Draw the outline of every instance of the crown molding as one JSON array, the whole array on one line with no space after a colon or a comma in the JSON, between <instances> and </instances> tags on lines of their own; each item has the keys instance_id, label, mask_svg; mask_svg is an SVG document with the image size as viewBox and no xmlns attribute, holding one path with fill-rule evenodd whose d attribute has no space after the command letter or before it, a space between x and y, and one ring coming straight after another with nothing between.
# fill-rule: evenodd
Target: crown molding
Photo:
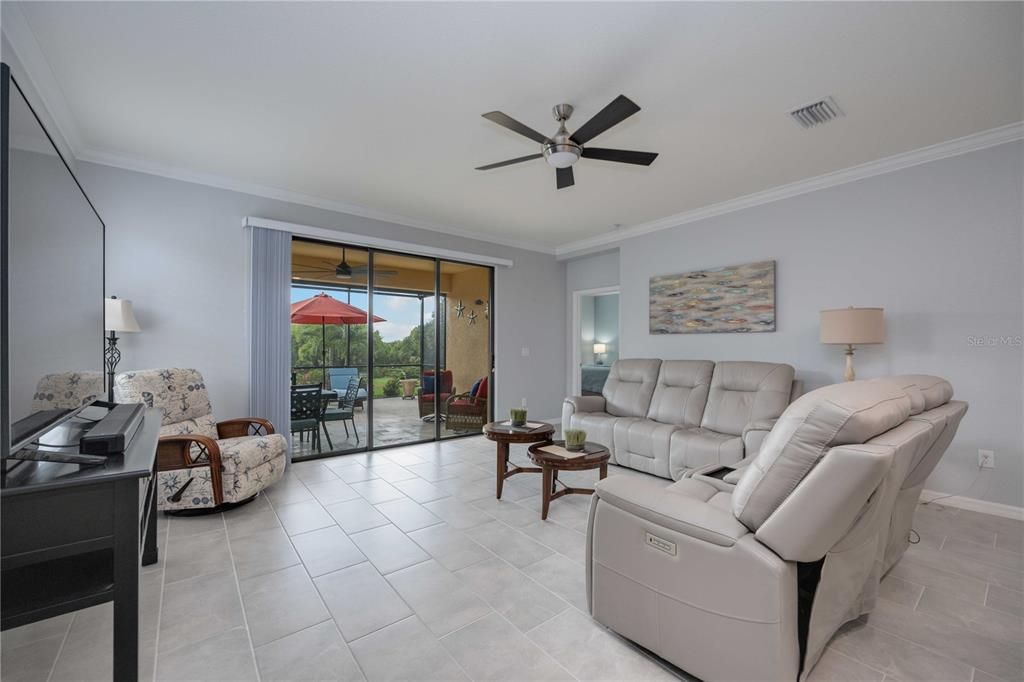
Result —
<instances>
[{"instance_id":1,"label":"crown molding","mask_svg":"<svg viewBox=\"0 0 1024 682\"><path fill-rule=\"evenodd\" d=\"M590 254L611 248L625 240L808 193L991 147L1024 139L1024 121L1022 121L858 165L695 209L609 233L559 245L554 251L559 260Z\"/></svg>"},{"instance_id":2,"label":"crown molding","mask_svg":"<svg viewBox=\"0 0 1024 682\"><path fill-rule=\"evenodd\" d=\"M27 81L38 95L46 112L42 112L70 153L69 163L79 160L248 194L513 248L553 255L562 260L607 250L628 239L808 193L962 154L1024 139L1024 121L1007 125L736 198L698 208L597 236L553 246L537 242L510 239L377 210L362 206L223 176L201 173L120 154L101 152L85 147L63 92L26 18L16 3L8 3L4 10L3 34L20 62L23 70L22 80Z\"/></svg>"},{"instance_id":3,"label":"crown molding","mask_svg":"<svg viewBox=\"0 0 1024 682\"><path fill-rule=\"evenodd\" d=\"M35 111L45 121L48 131L73 167L81 147L81 135L68 106L66 99L26 17L17 3L6 3L3 12L3 23L0 27L21 68L14 75L24 89L26 85L40 101L43 111Z\"/></svg>"},{"instance_id":4,"label":"crown molding","mask_svg":"<svg viewBox=\"0 0 1024 682\"><path fill-rule=\"evenodd\" d=\"M86 147L59 83L44 54L26 17L16 4L5 4L2 31L22 66L21 80L27 80L38 95L48 120L48 128L52 125L67 149L72 165L77 160L199 184L405 226L535 252L554 254L554 246L531 241L510 239L377 210L362 206L223 176L195 172L185 169L152 162L126 155L102 152Z\"/></svg>"},{"instance_id":5,"label":"crown molding","mask_svg":"<svg viewBox=\"0 0 1024 682\"><path fill-rule=\"evenodd\" d=\"M553 255L554 247L534 242L508 239L474 231L466 230L406 216L384 212L362 206L219 175L202 173L147 161L125 155L115 154L86 149L77 156L80 161L113 167L262 197L400 225L487 243Z\"/></svg>"}]
</instances>

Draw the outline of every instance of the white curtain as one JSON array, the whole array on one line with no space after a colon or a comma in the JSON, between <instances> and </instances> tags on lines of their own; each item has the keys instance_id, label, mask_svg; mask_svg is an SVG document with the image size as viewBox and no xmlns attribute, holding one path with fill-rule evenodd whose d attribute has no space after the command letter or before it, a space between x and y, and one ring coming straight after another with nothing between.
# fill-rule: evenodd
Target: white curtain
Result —
<instances>
[{"instance_id":1,"label":"white curtain","mask_svg":"<svg viewBox=\"0 0 1024 682\"><path fill-rule=\"evenodd\" d=\"M251 227L250 313L250 415L270 419L278 433L282 433L290 441L290 378L291 348L290 311L291 261L291 234L283 231Z\"/></svg>"}]
</instances>

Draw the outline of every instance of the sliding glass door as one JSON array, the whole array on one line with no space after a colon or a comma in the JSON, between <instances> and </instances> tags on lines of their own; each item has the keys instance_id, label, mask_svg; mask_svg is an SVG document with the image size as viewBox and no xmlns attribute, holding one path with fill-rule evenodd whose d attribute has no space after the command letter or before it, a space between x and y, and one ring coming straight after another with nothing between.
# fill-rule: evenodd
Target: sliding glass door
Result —
<instances>
[{"instance_id":1,"label":"sliding glass door","mask_svg":"<svg viewBox=\"0 0 1024 682\"><path fill-rule=\"evenodd\" d=\"M376 447L414 443L434 439L436 414L433 385L437 361L435 354L437 300L436 291L436 264L433 258L414 257L374 251L372 277L372 308L375 318L383 318L373 324L372 395L372 442Z\"/></svg>"},{"instance_id":2,"label":"sliding glass door","mask_svg":"<svg viewBox=\"0 0 1024 682\"><path fill-rule=\"evenodd\" d=\"M293 242L292 341L292 408L293 458L301 459L480 433L482 425L491 418L493 387L493 350L491 316L493 268L453 261L297 238Z\"/></svg>"},{"instance_id":3,"label":"sliding glass door","mask_svg":"<svg viewBox=\"0 0 1024 682\"><path fill-rule=\"evenodd\" d=\"M445 370L450 378L451 387L440 409L443 426L439 431L440 437L453 437L470 433L480 433L483 424L490 420L492 371L491 310L492 268L448 261L440 261L440 283L449 303L441 310L441 318L447 323L443 336L447 345L447 359Z\"/></svg>"}]
</instances>

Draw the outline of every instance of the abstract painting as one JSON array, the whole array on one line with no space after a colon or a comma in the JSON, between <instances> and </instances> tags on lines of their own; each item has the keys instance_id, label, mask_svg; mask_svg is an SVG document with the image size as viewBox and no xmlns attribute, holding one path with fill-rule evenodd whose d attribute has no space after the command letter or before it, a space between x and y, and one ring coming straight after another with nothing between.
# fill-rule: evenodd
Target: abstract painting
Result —
<instances>
[{"instance_id":1,"label":"abstract painting","mask_svg":"<svg viewBox=\"0 0 1024 682\"><path fill-rule=\"evenodd\" d=\"M650 278L650 334L658 334L745 332L775 332L775 261L761 261L741 265L716 268Z\"/></svg>"}]
</instances>

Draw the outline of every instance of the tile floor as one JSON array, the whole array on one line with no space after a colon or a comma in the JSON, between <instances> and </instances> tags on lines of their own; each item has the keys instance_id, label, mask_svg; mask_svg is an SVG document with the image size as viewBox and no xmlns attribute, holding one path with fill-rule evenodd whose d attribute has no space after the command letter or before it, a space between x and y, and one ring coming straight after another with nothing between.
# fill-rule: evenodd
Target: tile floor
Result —
<instances>
[{"instance_id":1,"label":"tile floor","mask_svg":"<svg viewBox=\"0 0 1024 682\"><path fill-rule=\"evenodd\" d=\"M419 417L418 401L394 398L374 398L374 440L376 446L385 446L431 439L436 435L433 421L424 421ZM366 446L367 434L367 411L363 406L355 410L355 432L351 422L332 421L326 422L334 452L345 452L362 449ZM292 442L292 454L296 459L318 454L309 440L300 441L297 435ZM442 421L441 438L459 436L465 432L448 429L446 423ZM321 453L332 451L325 436L321 431Z\"/></svg>"},{"instance_id":2,"label":"tile floor","mask_svg":"<svg viewBox=\"0 0 1024 682\"><path fill-rule=\"evenodd\" d=\"M538 477L523 474L506 481L503 501L494 500L493 443L474 438L296 464L282 482L248 506L214 516L162 519L159 528L162 560L142 573L141 679L176 680L519 680L538 679L633 680L686 678L683 674L594 623L585 612L583 563L588 500L580 495L554 501L548 522L540 522ZM812 680L1018 680L1024 677L1024 560L1021 553L1024 523L932 505L920 508L915 525L922 537L886 579L876 611L840 630L812 675ZM2 633L3 680L109 680L111 609L107 604ZM639 475L614 467L609 475ZM525 450L516 448L512 458L524 460ZM593 471L575 475L590 482Z\"/></svg>"}]
</instances>

